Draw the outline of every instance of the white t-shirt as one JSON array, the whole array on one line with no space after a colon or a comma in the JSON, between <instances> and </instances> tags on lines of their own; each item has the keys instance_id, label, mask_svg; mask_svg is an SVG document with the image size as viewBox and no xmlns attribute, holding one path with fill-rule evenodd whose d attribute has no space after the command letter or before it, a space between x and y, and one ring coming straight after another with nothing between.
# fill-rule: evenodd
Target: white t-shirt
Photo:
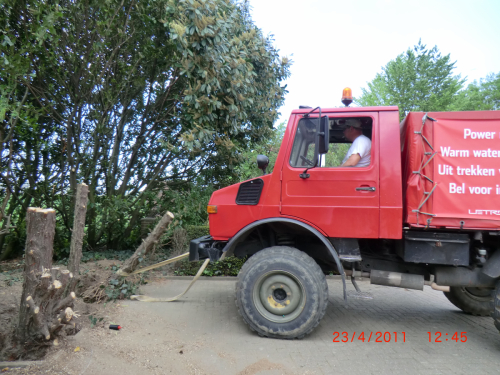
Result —
<instances>
[{"instance_id":1,"label":"white t-shirt","mask_svg":"<svg viewBox=\"0 0 500 375\"><path fill-rule=\"evenodd\" d=\"M357 165L354 167L365 167L370 165L371 159L371 140L367 137L363 135L359 135L354 141L348 151L345 157L342 162L342 164L345 163L352 154L359 154L361 158Z\"/></svg>"}]
</instances>

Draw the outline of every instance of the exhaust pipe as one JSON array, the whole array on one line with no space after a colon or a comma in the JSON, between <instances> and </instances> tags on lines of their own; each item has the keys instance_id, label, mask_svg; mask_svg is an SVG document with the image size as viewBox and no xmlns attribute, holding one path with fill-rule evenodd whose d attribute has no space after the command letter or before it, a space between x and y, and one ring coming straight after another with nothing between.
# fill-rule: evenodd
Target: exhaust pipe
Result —
<instances>
[{"instance_id":1,"label":"exhaust pipe","mask_svg":"<svg viewBox=\"0 0 500 375\"><path fill-rule=\"evenodd\" d=\"M370 284L396 287L419 290L423 290L425 285L429 286L433 289L438 291L449 292L451 287L436 284L432 279L429 281L424 279L424 275L406 274L386 271L372 270L370 273L366 272L346 270L345 271L346 276L361 277L370 278Z\"/></svg>"},{"instance_id":2,"label":"exhaust pipe","mask_svg":"<svg viewBox=\"0 0 500 375\"><path fill-rule=\"evenodd\" d=\"M425 281L423 275L410 274L406 274L394 272L376 270L372 270L370 274L370 284L389 286L396 287L419 290L423 290Z\"/></svg>"},{"instance_id":3,"label":"exhaust pipe","mask_svg":"<svg viewBox=\"0 0 500 375\"><path fill-rule=\"evenodd\" d=\"M445 292L449 292L450 290L450 286L444 286L438 285L434 282L430 281L425 281L425 285L427 285L431 287L433 289L439 291Z\"/></svg>"}]
</instances>

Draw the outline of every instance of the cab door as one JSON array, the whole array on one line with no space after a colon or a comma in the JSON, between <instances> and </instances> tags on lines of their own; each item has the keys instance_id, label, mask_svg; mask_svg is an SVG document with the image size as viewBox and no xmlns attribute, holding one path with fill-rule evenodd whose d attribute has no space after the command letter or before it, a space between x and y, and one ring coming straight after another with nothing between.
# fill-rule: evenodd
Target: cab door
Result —
<instances>
[{"instance_id":1,"label":"cab door","mask_svg":"<svg viewBox=\"0 0 500 375\"><path fill-rule=\"evenodd\" d=\"M303 166L297 166L301 153L303 158L311 153L306 151L307 144L301 145L305 132L300 130L298 126L302 116L296 114L293 128L294 142L289 145L282 170L281 215L298 218L315 225L330 237L353 238L379 238L379 156L378 149L379 121L377 112L350 112L346 113L326 113L330 119L345 119L351 117L359 118L364 117L368 118L365 122L371 121L371 164L366 167L316 167L308 170L309 178L300 177L307 167L307 163L303 161Z\"/></svg>"}]
</instances>

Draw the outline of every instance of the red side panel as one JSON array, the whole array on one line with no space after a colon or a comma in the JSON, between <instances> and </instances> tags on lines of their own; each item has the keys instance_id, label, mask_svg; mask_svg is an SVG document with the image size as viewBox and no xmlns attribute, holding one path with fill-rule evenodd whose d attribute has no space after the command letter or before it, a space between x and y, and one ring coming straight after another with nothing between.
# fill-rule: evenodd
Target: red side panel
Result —
<instances>
[{"instance_id":1,"label":"red side panel","mask_svg":"<svg viewBox=\"0 0 500 375\"><path fill-rule=\"evenodd\" d=\"M402 221L403 217L402 198L402 185L400 151L399 122L399 112L397 111L387 111L379 113L380 129L380 221L379 238L385 238L398 239L402 238Z\"/></svg>"},{"instance_id":2,"label":"red side panel","mask_svg":"<svg viewBox=\"0 0 500 375\"><path fill-rule=\"evenodd\" d=\"M258 205L253 206L241 205L237 205L235 201L241 183L229 186L214 192L209 202L210 205L216 205L218 210L216 214L209 214L210 233L215 240L227 240L234 236L240 230L255 221L267 218L280 216L281 184L281 168L289 142L291 135L291 126L289 125L286 129L280 150L272 173L265 176L260 177L264 182L263 188ZM292 114L291 119L295 118ZM257 162L254 167L257 168Z\"/></svg>"},{"instance_id":3,"label":"red side panel","mask_svg":"<svg viewBox=\"0 0 500 375\"><path fill-rule=\"evenodd\" d=\"M410 113L401 125L403 140L402 158L403 164L403 180L405 184L405 221L412 226L423 226L449 228L484 229L500 229L500 111L480 111L476 112L453 112L431 113L427 115L437 121L427 120L422 127L423 113Z\"/></svg>"}]
</instances>

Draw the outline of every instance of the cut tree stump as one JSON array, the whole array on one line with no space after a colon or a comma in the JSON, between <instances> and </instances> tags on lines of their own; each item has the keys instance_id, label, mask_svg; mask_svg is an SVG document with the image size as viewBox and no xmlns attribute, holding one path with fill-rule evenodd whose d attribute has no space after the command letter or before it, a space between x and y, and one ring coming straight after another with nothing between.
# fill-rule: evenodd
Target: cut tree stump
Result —
<instances>
[{"instance_id":1,"label":"cut tree stump","mask_svg":"<svg viewBox=\"0 0 500 375\"><path fill-rule=\"evenodd\" d=\"M154 229L142 243L131 257L125 261L120 270L117 271L117 275L121 275L125 276L133 272L137 267L140 261L139 259L147 255L153 248L155 244L157 244L160 238L166 230L171 221L173 220L174 216L172 213L167 211L167 212L161 219Z\"/></svg>"},{"instance_id":2,"label":"cut tree stump","mask_svg":"<svg viewBox=\"0 0 500 375\"><path fill-rule=\"evenodd\" d=\"M82 255L82 251L84 232L89 190L87 185L82 183L77 185L75 204L74 221L71 238L70 253L68 263L68 269L73 274L73 278L66 289L66 296L70 292L74 292L79 279L79 267Z\"/></svg>"},{"instance_id":3,"label":"cut tree stump","mask_svg":"<svg viewBox=\"0 0 500 375\"><path fill-rule=\"evenodd\" d=\"M18 350L22 352L23 348L27 350L30 345L51 342L57 345L58 337L75 333L79 330L75 320L77 316L73 310L75 298L75 293L71 292L69 296L63 298L63 291L73 277L72 272L65 270L61 270L57 267L52 268L53 241L55 230L55 211L51 209L31 208L27 209L27 235L25 251L24 281L19 314L19 323L16 330L16 340L19 344Z\"/></svg>"}]
</instances>

